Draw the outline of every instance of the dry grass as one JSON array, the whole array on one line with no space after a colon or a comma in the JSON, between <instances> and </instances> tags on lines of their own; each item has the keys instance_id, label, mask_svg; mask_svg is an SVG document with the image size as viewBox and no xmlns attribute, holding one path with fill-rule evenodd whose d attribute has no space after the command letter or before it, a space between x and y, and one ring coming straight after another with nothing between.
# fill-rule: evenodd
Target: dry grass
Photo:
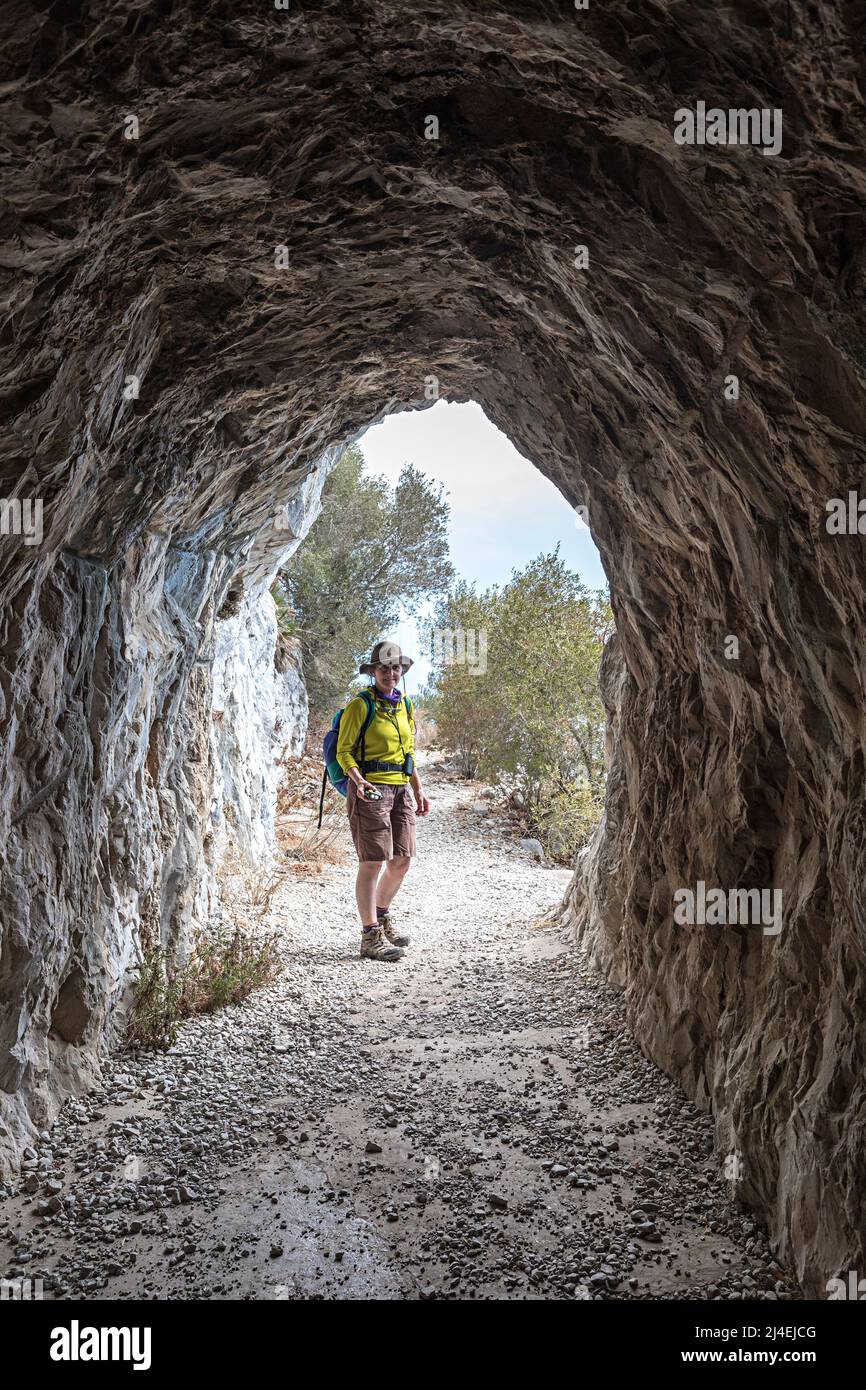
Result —
<instances>
[{"instance_id":1,"label":"dry grass","mask_svg":"<svg viewBox=\"0 0 866 1390\"><path fill-rule=\"evenodd\" d=\"M341 843L345 836L345 801L329 785L325 792L323 824L320 831L317 826L322 774L321 759L307 753L284 764L284 773L277 795L276 838L288 872L309 874L312 866L320 866L346 862L346 853Z\"/></svg>"},{"instance_id":2,"label":"dry grass","mask_svg":"<svg viewBox=\"0 0 866 1390\"><path fill-rule=\"evenodd\" d=\"M436 745L437 727L435 722L423 706L416 706L414 711L415 725L415 750L432 750Z\"/></svg>"},{"instance_id":3,"label":"dry grass","mask_svg":"<svg viewBox=\"0 0 866 1390\"><path fill-rule=\"evenodd\" d=\"M317 815L323 768L321 759L305 752L301 757L286 759L282 763L283 770L277 794L277 804L276 808L278 816L286 814L304 807L315 808ZM329 794L326 789L326 809ZM330 795L333 799L336 794L332 791Z\"/></svg>"},{"instance_id":4,"label":"dry grass","mask_svg":"<svg viewBox=\"0 0 866 1390\"><path fill-rule=\"evenodd\" d=\"M278 890L285 882L287 876L285 870L279 868L259 870L252 874L248 882L248 891L251 906L258 911L260 917L267 915L270 911L273 898Z\"/></svg>"},{"instance_id":5,"label":"dry grass","mask_svg":"<svg viewBox=\"0 0 866 1390\"><path fill-rule=\"evenodd\" d=\"M298 861L292 863L289 867L290 872L294 877L303 878L311 878L320 876L324 870L324 864L313 862Z\"/></svg>"},{"instance_id":6,"label":"dry grass","mask_svg":"<svg viewBox=\"0 0 866 1390\"><path fill-rule=\"evenodd\" d=\"M287 861L286 870L296 873L300 866L318 865L319 872L325 864L340 864L346 861L345 850L338 840L343 830L343 816L332 814L324 816L321 831L317 827L317 811L315 816L304 819L288 814L277 819L277 842ZM341 800L340 807L341 813L344 805Z\"/></svg>"},{"instance_id":7,"label":"dry grass","mask_svg":"<svg viewBox=\"0 0 866 1390\"><path fill-rule=\"evenodd\" d=\"M235 916L245 917L260 921L270 912L274 897L287 880L289 870L284 865L269 863L256 867L235 848L231 847L224 856L217 873L222 900Z\"/></svg>"},{"instance_id":8,"label":"dry grass","mask_svg":"<svg viewBox=\"0 0 866 1390\"><path fill-rule=\"evenodd\" d=\"M271 909L275 895L288 878L288 869L279 865L253 866L233 847L225 855L217 873L222 899L234 925L224 930L199 930L187 961L181 967L158 945L148 945L141 955L127 1034L127 1044L165 1049L175 1044L182 1019L239 1002L254 990L271 981L279 968L277 933L263 935L261 924Z\"/></svg>"},{"instance_id":9,"label":"dry grass","mask_svg":"<svg viewBox=\"0 0 866 1390\"><path fill-rule=\"evenodd\" d=\"M275 935L255 938L236 925L232 931L213 934L200 931L187 963L178 969L159 946L146 949L139 963L139 973L133 989L133 1002L126 1034L127 1045L166 1050L176 1043L182 1019L243 1001L253 990L271 982L278 970L277 939Z\"/></svg>"}]
</instances>

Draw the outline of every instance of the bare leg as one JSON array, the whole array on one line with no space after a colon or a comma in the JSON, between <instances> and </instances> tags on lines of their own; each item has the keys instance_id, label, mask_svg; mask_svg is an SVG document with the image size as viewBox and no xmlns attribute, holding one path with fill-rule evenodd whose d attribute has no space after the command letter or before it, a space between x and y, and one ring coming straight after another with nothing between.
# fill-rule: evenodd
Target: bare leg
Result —
<instances>
[{"instance_id":1,"label":"bare leg","mask_svg":"<svg viewBox=\"0 0 866 1390\"><path fill-rule=\"evenodd\" d=\"M374 913L376 907L386 908L390 906L405 877L411 863L411 856L401 855L389 859L376 889L374 905Z\"/></svg>"},{"instance_id":2,"label":"bare leg","mask_svg":"<svg viewBox=\"0 0 866 1390\"><path fill-rule=\"evenodd\" d=\"M356 882L356 900L363 927L377 923L376 904L378 879L383 866L383 861L364 861L359 864Z\"/></svg>"}]
</instances>

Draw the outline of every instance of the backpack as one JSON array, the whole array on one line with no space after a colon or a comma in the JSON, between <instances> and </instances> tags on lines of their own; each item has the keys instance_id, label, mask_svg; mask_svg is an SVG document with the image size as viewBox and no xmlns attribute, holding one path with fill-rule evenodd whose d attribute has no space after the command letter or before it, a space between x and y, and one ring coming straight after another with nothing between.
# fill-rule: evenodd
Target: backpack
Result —
<instances>
[{"instance_id":1,"label":"backpack","mask_svg":"<svg viewBox=\"0 0 866 1390\"><path fill-rule=\"evenodd\" d=\"M343 796L347 796L348 778L337 759L336 754L341 719L345 711L345 707L335 714L330 728L323 739L323 758L324 766L317 828L321 828L325 790L328 782ZM372 722L376 712L375 698L368 689L363 689L358 693L367 706L367 713L361 729L356 747L360 746L360 763L364 764L364 745L366 732ZM408 696L405 696L407 715L411 722L413 716L412 703Z\"/></svg>"}]
</instances>

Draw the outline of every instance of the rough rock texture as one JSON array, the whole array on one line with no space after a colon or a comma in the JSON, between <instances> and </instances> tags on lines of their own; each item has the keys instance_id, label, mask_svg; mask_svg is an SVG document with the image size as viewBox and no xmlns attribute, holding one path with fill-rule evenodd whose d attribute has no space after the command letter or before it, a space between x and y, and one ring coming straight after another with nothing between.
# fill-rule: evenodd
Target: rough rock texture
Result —
<instances>
[{"instance_id":1,"label":"rough rock texture","mask_svg":"<svg viewBox=\"0 0 866 1390\"><path fill-rule=\"evenodd\" d=\"M251 589L238 614L217 624L213 700L212 743L217 774L213 791L212 822L216 853L230 843L255 861L269 856L274 844L276 791L283 761L304 751L308 713L307 698L297 648L286 652L277 665L275 654L277 635L275 604L268 590Z\"/></svg>"},{"instance_id":2,"label":"rough rock texture","mask_svg":"<svg viewBox=\"0 0 866 1390\"><path fill-rule=\"evenodd\" d=\"M716 1114L721 1142L741 1150L749 1199L767 1215L780 1250L816 1292L840 1268L863 1268L865 892L863 540L825 532L825 502L861 482L866 404L863 369L864 139L862 4L734 0L726 7L609 1L579 12L552 0L440 6L324 0L281 11L255 3L35 6L15 0L3 12L5 298L3 403L17 421L0 454L0 480L46 500L46 542L37 550L3 538L0 551L2 814L0 1082L7 1111L73 1048L89 1050L106 1017L138 923L174 937L199 892L210 681L202 656L216 609L240 603L238 579L255 538L328 449L394 407L423 403L431 374L452 398L472 396L588 517L610 577L622 656L606 845L592 890L641 1045ZM773 940L746 928L674 928L672 891L696 882L784 888L784 930ZM693 102L784 110L784 151L674 144L673 111ZM724 399L726 375L740 377L740 400ZM739 637L739 659L725 659L724 635Z\"/></svg>"},{"instance_id":3,"label":"rough rock texture","mask_svg":"<svg viewBox=\"0 0 866 1390\"><path fill-rule=\"evenodd\" d=\"M3 667L14 738L4 740L3 813L6 853L0 885L0 1169L10 1166L35 1127L45 1124L65 1095L82 1090L98 1073L97 1053L139 943L183 950L190 926L209 917L214 887L211 873L228 824L240 850L263 852L271 841L277 757L303 737L306 724L305 696L295 667L282 675L275 670L273 601L256 580L252 605L241 588L239 615L214 624L213 613L228 584L245 584L247 575L216 554L179 551L151 533L113 568L63 555L21 605L17 628L22 643L14 666ZM251 624L257 624L257 668L244 669L221 656L228 632L248 654ZM319 485L298 490L304 533L318 506ZM213 707L212 668L218 663L219 735ZM15 606L4 612L4 632L16 631ZM282 553L289 553L298 540L282 532Z\"/></svg>"},{"instance_id":4,"label":"rough rock texture","mask_svg":"<svg viewBox=\"0 0 866 1390\"><path fill-rule=\"evenodd\" d=\"M732 1185L713 1152L713 1120L683 1099L679 1086L640 1054L624 1022L625 999L587 970L561 930L538 931L537 919L561 897L569 871L536 864L496 804L473 809L478 790L435 754L424 752L424 778L436 811L418 823L420 853L398 901L402 923L423 923L424 949L411 948L396 969L363 968L344 944L355 939L353 864L348 853L316 874L286 874L252 931L275 938L281 961L278 977L237 1006L185 1020L176 1048L118 1055L96 1089L71 1105L23 1163L23 1190L7 1199L0 1183L0 1273L44 1279L45 1290L70 1299L268 1299L281 1284L293 1299L797 1299L797 1291L768 1257L765 1232L731 1201ZM440 891L445 879L461 883L461 951L455 952L453 902ZM337 844L351 844L342 811Z\"/></svg>"}]
</instances>

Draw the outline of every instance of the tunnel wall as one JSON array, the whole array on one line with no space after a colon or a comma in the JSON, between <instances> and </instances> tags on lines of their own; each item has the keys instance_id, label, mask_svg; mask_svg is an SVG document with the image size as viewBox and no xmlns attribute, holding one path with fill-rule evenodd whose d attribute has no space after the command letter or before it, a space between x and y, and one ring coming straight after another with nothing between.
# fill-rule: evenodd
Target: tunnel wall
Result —
<instances>
[{"instance_id":1,"label":"tunnel wall","mask_svg":"<svg viewBox=\"0 0 866 1390\"><path fill-rule=\"evenodd\" d=\"M303 753L308 724L308 703L298 646L278 651L276 609L268 589L259 587L246 594L239 614L217 623L211 729L212 753L215 769L212 792L211 821L215 855L219 857L229 845L257 864L265 863L275 848L275 811L279 780L286 761Z\"/></svg>"},{"instance_id":2,"label":"tunnel wall","mask_svg":"<svg viewBox=\"0 0 866 1390\"><path fill-rule=\"evenodd\" d=\"M268 544L239 561L210 550L177 550L163 537L145 534L111 565L62 554L3 610L3 699L7 718L2 783L3 869L0 886L0 1180L16 1171L22 1148L49 1122L66 1096L81 1093L97 1080L106 1048L120 1039L129 1003L126 983L142 951L159 945L171 959L184 957L193 929L209 922L218 892L214 869L229 845L260 865L274 848L274 808L280 763L288 751L300 751L306 732L306 694L296 659L281 671L275 666L276 620L268 585L272 566L290 554L317 515L322 473L305 480L274 512L280 523Z\"/></svg>"},{"instance_id":3,"label":"tunnel wall","mask_svg":"<svg viewBox=\"0 0 866 1390\"><path fill-rule=\"evenodd\" d=\"M864 1168L864 565L862 536L827 532L827 501L862 486L866 416L863 331L866 181L862 4L736 1L724 7L610 3L579 11L546 0L439 7L318 0L283 12L248 3L75 6L65 14L17 0L0 17L8 134L1 267L10 308L3 325L3 403L15 424L0 442L4 494L45 497L46 539L35 549L6 536L0 548L0 864L0 1103L21 1130L90 1067L139 933L177 940L203 901L212 623L233 614L286 539L274 529L278 508L304 492L328 452L392 409L472 397L575 505L585 506L610 582L619 638L605 663L612 769L604 825L568 908L597 965L622 985L640 1045L716 1116L721 1154L740 1153L743 1198L768 1220L777 1248L816 1293L841 1269L862 1268ZM744 926L676 926L673 894L696 884L782 889L783 929L773 938ZM784 112L783 150L676 144L673 113L698 102Z\"/></svg>"}]
</instances>

